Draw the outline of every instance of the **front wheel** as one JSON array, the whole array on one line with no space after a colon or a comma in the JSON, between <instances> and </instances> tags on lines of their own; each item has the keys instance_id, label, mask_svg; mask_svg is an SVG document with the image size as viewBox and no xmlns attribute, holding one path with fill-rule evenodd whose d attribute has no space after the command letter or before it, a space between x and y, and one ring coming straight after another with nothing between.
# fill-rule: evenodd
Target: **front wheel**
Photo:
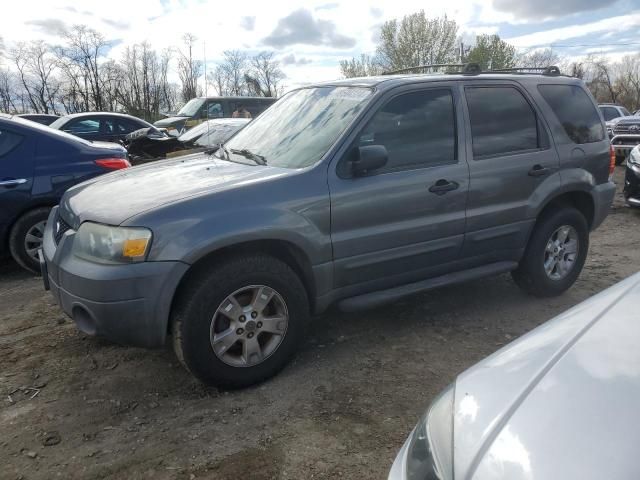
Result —
<instances>
[{"instance_id":1,"label":"front wheel","mask_svg":"<svg viewBox=\"0 0 640 480\"><path fill-rule=\"evenodd\" d=\"M578 277L585 263L589 240L587 223L581 212L572 207L562 207L558 210L547 214L538 220L519 266L512 272L512 276L517 284L528 293L542 297L555 296L562 293L572 286Z\"/></svg>"},{"instance_id":2,"label":"front wheel","mask_svg":"<svg viewBox=\"0 0 640 480\"><path fill-rule=\"evenodd\" d=\"M183 289L172 316L172 330L174 350L181 363L193 374L207 384L230 388L240 388L262 381L276 374L291 359L302 340L309 315L309 304L305 288L297 275L286 263L267 255L255 255L246 257L236 257L214 266L210 270L194 275Z\"/></svg>"},{"instance_id":3,"label":"front wheel","mask_svg":"<svg viewBox=\"0 0 640 480\"><path fill-rule=\"evenodd\" d=\"M46 221L51 210L51 207L40 207L26 213L18 219L12 228L9 237L9 248L12 255L16 262L26 269L38 274L40 273L40 268L38 252L42 246Z\"/></svg>"}]
</instances>

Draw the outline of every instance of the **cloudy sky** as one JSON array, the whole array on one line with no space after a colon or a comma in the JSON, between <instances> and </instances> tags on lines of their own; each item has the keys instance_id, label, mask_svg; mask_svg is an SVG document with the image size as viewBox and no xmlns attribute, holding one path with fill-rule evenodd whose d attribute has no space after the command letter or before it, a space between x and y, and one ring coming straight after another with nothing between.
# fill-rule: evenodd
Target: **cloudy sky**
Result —
<instances>
[{"instance_id":1,"label":"cloudy sky","mask_svg":"<svg viewBox=\"0 0 640 480\"><path fill-rule=\"evenodd\" d=\"M477 33L496 33L518 47L521 52L553 44L559 53L571 57L601 52L619 60L624 54L640 52L640 0L382 0L358 1L304 0L273 1L169 0L47 0L24 0L3 6L0 40L6 50L13 42L41 38L51 43L59 42L60 32L76 24L85 24L103 33L114 45L108 55L118 59L125 45L147 40L157 49L180 45L182 35L188 31L198 36L200 55L204 56L205 45L207 63L211 67L226 49L242 49L252 51L275 50L287 76L287 86L339 77L338 60L374 51L376 32L383 21L424 9L428 16L447 15L459 23L463 38L470 42Z\"/></svg>"}]
</instances>

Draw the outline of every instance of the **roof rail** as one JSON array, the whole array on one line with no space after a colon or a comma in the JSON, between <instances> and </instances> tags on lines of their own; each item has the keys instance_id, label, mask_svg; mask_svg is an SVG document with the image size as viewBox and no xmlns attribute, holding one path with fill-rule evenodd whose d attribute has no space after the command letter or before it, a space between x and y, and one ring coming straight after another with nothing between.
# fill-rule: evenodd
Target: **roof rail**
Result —
<instances>
[{"instance_id":1,"label":"roof rail","mask_svg":"<svg viewBox=\"0 0 640 480\"><path fill-rule=\"evenodd\" d=\"M468 63L464 64L430 64L413 66L386 72L382 75L389 75L403 73L411 73L417 70L424 70L442 68L454 68L458 69L454 73L459 73L469 75L510 73L517 74L538 74L552 76L556 76L561 75L560 69L556 66L538 67L517 67L500 69L482 70L479 64L475 63Z\"/></svg>"},{"instance_id":2,"label":"roof rail","mask_svg":"<svg viewBox=\"0 0 640 480\"><path fill-rule=\"evenodd\" d=\"M425 65L420 65L398 69L392 71L384 72L383 75L389 75L401 73L410 73L415 70L422 70L440 68L450 67L454 67L461 68L465 66L464 64L427 64Z\"/></svg>"}]
</instances>

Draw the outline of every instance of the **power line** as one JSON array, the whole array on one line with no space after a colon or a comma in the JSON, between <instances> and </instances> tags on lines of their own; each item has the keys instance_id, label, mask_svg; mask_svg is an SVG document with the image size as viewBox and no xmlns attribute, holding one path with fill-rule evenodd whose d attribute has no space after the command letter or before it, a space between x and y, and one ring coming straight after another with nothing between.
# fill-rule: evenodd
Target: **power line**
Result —
<instances>
[{"instance_id":1,"label":"power line","mask_svg":"<svg viewBox=\"0 0 640 480\"><path fill-rule=\"evenodd\" d=\"M594 47L617 46L625 46L640 45L640 42L626 42L624 43L604 43L582 44L556 44L552 43L548 44L543 44L528 46L519 46L516 48L529 48L529 49L546 47L553 48L563 48L586 47Z\"/></svg>"}]
</instances>

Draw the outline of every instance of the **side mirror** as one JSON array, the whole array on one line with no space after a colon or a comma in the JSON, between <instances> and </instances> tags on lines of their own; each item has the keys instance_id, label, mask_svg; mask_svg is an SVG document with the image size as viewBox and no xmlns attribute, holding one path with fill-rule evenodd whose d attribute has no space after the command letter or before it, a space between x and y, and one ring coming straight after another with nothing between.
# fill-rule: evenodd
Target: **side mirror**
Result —
<instances>
[{"instance_id":1,"label":"side mirror","mask_svg":"<svg viewBox=\"0 0 640 480\"><path fill-rule=\"evenodd\" d=\"M351 163L351 169L353 176L363 176L386 165L388 158L388 153L384 145L368 145L358 147L354 153L355 158Z\"/></svg>"}]
</instances>

